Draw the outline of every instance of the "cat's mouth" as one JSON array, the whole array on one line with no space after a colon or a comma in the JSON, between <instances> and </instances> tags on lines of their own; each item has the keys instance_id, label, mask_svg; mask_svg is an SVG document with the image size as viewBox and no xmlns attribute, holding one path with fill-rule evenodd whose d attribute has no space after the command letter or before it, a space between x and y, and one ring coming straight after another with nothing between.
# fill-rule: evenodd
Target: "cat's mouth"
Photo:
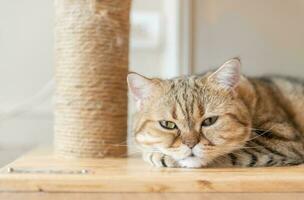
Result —
<instances>
[{"instance_id":1,"label":"cat's mouth","mask_svg":"<svg viewBox=\"0 0 304 200\"><path fill-rule=\"evenodd\" d=\"M185 154L181 156L175 156L177 155L173 156L177 161L188 159L203 159L199 156L195 155L195 153L191 151L192 152L190 152L187 154Z\"/></svg>"}]
</instances>

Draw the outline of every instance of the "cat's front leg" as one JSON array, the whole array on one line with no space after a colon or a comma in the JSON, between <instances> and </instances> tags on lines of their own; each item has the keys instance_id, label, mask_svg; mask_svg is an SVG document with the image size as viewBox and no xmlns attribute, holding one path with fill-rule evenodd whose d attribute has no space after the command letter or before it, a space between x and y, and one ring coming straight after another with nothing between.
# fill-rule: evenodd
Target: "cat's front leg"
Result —
<instances>
[{"instance_id":1,"label":"cat's front leg","mask_svg":"<svg viewBox=\"0 0 304 200\"><path fill-rule=\"evenodd\" d=\"M166 167L175 168L180 167L176 161L171 157L162 153L158 152L143 152L142 156L143 156L144 161L145 161L154 166L159 167Z\"/></svg>"}]
</instances>

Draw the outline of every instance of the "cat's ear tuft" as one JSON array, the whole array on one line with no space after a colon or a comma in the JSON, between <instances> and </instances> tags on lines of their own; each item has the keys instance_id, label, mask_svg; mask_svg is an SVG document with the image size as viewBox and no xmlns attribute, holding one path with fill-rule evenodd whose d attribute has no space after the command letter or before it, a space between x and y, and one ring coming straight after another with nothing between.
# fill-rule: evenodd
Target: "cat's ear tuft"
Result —
<instances>
[{"instance_id":1,"label":"cat's ear tuft","mask_svg":"<svg viewBox=\"0 0 304 200\"><path fill-rule=\"evenodd\" d=\"M215 79L216 82L222 87L229 90L232 89L238 84L241 77L241 62L239 58L233 58L224 63L221 67L212 74L211 75L209 78Z\"/></svg>"},{"instance_id":2,"label":"cat's ear tuft","mask_svg":"<svg viewBox=\"0 0 304 200\"><path fill-rule=\"evenodd\" d=\"M136 73L133 72L128 74L127 79L129 90L132 95L139 105L140 104L141 104L143 100L144 100L150 97L153 91L153 89L155 86L154 82L152 80L145 77Z\"/></svg>"}]
</instances>

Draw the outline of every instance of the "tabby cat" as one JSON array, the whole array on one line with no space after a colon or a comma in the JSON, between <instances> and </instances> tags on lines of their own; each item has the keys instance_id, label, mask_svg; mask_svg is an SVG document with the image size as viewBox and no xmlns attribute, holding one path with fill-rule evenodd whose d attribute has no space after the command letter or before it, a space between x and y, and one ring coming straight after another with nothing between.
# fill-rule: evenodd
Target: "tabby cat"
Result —
<instances>
[{"instance_id":1,"label":"tabby cat","mask_svg":"<svg viewBox=\"0 0 304 200\"><path fill-rule=\"evenodd\" d=\"M142 151L144 160L158 167L181 167L190 168L213 167L251 167L295 165L304 163L304 82L288 77L275 76L256 78L252 78L241 75L241 62L237 57L228 61L215 71L211 71L199 76L180 77L168 80L154 79L149 79L135 73L129 73L128 78L129 90L135 99L137 107L134 123L134 139Z\"/></svg>"}]
</instances>

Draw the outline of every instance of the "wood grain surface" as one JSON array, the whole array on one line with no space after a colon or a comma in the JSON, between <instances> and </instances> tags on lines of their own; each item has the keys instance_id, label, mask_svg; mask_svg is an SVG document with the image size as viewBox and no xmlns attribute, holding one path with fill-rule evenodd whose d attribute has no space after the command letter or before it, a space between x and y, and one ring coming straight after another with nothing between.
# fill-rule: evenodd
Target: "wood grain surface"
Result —
<instances>
[{"instance_id":1,"label":"wood grain surface","mask_svg":"<svg viewBox=\"0 0 304 200\"><path fill-rule=\"evenodd\" d=\"M7 200L71 200L134 200L185 200L189 199L194 200L304 200L304 194L298 193L0 193L0 199Z\"/></svg>"},{"instance_id":2,"label":"wood grain surface","mask_svg":"<svg viewBox=\"0 0 304 200\"><path fill-rule=\"evenodd\" d=\"M182 169L177 169L155 168L148 165L139 158L116 158L94 159L76 159L60 158L53 155L51 150L47 148L41 148L27 154L0 170L0 189L1 195L9 195L13 193L31 193L35 192L60 193L68 192L89 193L153 193L223 193L246 193L250 192L261 193L269 192L276 193L300 193L304 192L304 167L298 166L294 167L274 168L244 168ZM7 172L10 167L12 172Z\"/></svg>"}]
</instances>

